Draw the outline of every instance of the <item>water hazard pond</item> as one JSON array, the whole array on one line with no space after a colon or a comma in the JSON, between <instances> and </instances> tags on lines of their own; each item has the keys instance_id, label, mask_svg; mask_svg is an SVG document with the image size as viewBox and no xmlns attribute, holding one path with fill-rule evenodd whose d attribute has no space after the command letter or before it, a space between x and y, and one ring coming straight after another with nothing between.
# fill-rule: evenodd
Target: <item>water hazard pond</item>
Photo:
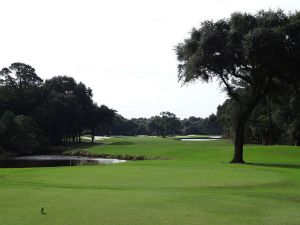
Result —
<instances>
[{"instance_id":1,"label":"water hazard pond","mask_svg":"<svg viewBox=\"0 0 300 225\"><path fill-rule=\"evenodd\" d=\"M111 159L101 158L83 157L77 156L71 156L49 155L43 155L41 156L28 156L22 157L8 158L0 159L0 168L15 168L38 167L46 167L69 166L92 165L103 164L109 164L126 162L126 160Z\"/></svg>"}]
</instances>

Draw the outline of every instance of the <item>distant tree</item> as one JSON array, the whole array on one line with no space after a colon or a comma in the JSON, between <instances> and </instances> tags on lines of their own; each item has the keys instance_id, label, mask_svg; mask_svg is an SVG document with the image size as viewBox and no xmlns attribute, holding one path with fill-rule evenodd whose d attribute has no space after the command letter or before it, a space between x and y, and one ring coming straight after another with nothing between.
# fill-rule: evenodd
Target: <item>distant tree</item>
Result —
<instances>
[{"instance_id":1,"label":"distant tree","mask_svg":"<svg viewBox=\"0 0 300 225\"><path fill-rule=\"evenodd\" d=\"M174 135L179 133L180 132L181 124L180 119L176 117L177 116L173 113L166 111L160 113L161 119L162 124L164 132L163 131L164 135L162 136L169 135Z\"/></svg>"},{"instance_id":2,"label":"distant tree","mask_svg":"<svg viewBox=\"0 0 300 225\"><path fill-rule=\"evenodd\" d=\"M235 105L233 113L235 134L233 163L244 163L243 154L244 134L245 126L253 111L258 104L269 92L274 87L278 81L294 78L299 75L299 69L300 21L299 13L286 15L280 10L276 11L261 11L254 15L243 13L234 13L228 20L221 20L214 22L210 21L206 21L202 23L199 29L193 29L190 37L176 47L177 57L179 61L179 80L184 83L188 83L198 79L206 82L217 80L223 85L224 89Z\"/></svg>"},{"instance_id":3,"label":"distant tree","mask_svg":"<svg viewBox=\"0 0 300 225\"><path fill-rule=\"evenodd\" d=\"M154 135L161 136L165 137L166 133L165 135L165 128L163 124L162 119L160 116L154 116L152 117L148 120L147 130L148 129L150 133L150 134Z\"/></svg>"},{"instance_id":4,"label":"distant tree","mask_svg":"<svg viewBox=\"0 0 300 225\"><path fill-rule=\"evenodd\" d=\"M166 135L174 135L180 133L181 126L181 122L179 118L176 117L176 115L170 112L164 111L166 112L161 112L159 116L154 116L149 119L148 122L147 128L150 133L155 134L158 136L166 137Z\"/></svg>"},{"instance_id":5,"label":"distant tree","mask_svg":"<svg viewBox=\"0 0 300 225\"><path fill-rule=\"evenodd\" d=\"M279 130L279 135L278 139L280 144L293 144L299 147L300 143L300 92L291 89L285 94L281 95L275 105L273 105L273 112L272 114L274 126Z\"/></svg>"},{"instance_id":6,"label":"distant tree","mask_svg":"<svg viewBox=\"0 0 300 225\"><path fill-rule=\"evenodd\" d=\"M57 76L45 81L43 88L46 92L43 105L37 109L37 120L41 127L49 138L52 144L60 144L64 140L80 141L80 137L82 133L89 125L89 120L90 118L88 113L93 103L91 89L87 88L83 83L77 83L72 77L62 76Z\"/></svg>"},{"instance_id":7,"label":"distant tree","mask_svg":"<svg viewBox=\"0 0 300 225\"><path fill-rule=\"evenodd\" d=\"M289 125L288 125L290 133L294 141L294 145L299 146L300 146L300 95L296 96L295 96L291 99L290 100L290 105L291 109L290 111L292 115L289 115L295 118L291 121L290 121Z\"/></svg>"},{"instance_id":8,"label":"distant tree","mask_svg":"<svg viewBox=\"0 0 300 225\"><path fill-rule=\"evenodd\" d=\"M186 119L180 120L174 113L163 111L159 115L153 116L149 118L137 118L127 119L122 116L118 113L114 118L113 123L111 127L111 135L125 135L129 136L134 135L155 135L165 137L168 135L191 134L203 134L222 135L223 130L223 126L219 119L216 115L212 114L208 117L203 119L199 117L190 117Z\"/></svg>"},{"instance_id":9,"label":"distant tree","mask_svg":"<svg viewBox=\"0 0 300 225\"><path fill-rule=\"evenodd\" d=\"M70 138L75 140L75 135L78 131L77 124L81 121L80 114L80 107L77 103L74 94L74 90L76 86L76 82L73 78L64 76L59 76L46 80L44 87L46 94L44 103L40 109L38 114L39 118L38 119L39 123L46 134L52 144L61 144L64 138L68 139Z\"/></svg>"},{"instance_id":10,"label":"distant tree","mask_svg":"<svg viewBox=\"0 0 300 225\"><path fill-rule=\"evenodd\" d=\"M12 151L16 149L14 145L16 144L14 143L18 143L19 140L17 140L18 128L17 124L15 121L15 114L9 111L5 111L1 116L0 120L2 125L2 134L0 141L1 141L1 145L4 149L8 149Z\"/></svg>"},{"instance_id":11,"label":"distant tree","mask_svg":"<svg viewBox=\"0 0 300 225\"><path fill-rule=\"evenodd\" d=\"M29 88L33 86L41 86L43 82L43 80L39 77L37 75L35 71L35 69L28 65L23 63L12 63L10 67L2 69L0 72L0 76L3 78L0 81L1 86L10 86L15 87L20 90L25 90L23 89Z\"/></svg>"},{"instance_id":12,"label":"distant tree","mask_svg":"<svg viewBox=\"0 0 300 225\"><path fill-rule=\"evenodd\" d=\"M111 131L112 134L115 135L126 135L127 132L126 131L127 127L126 129L126 123L127 119L125 119L122 115L118 114L116 114L113 120Z\"/></svg>"},{"instance_id":13,"label":"distant tree","mask_svg":"<svg viewBox=\"0 0 300 225\"><path fill-rule=\"evenodd\" d=\"M300 116L300 96L298 92L291 87L283 92L279 92L280 94L272 92L262 99L253 111L251 116L245 126L245 143L258 143L266 145L279 144L293 144L298 145L300 140L299 137L300 124L299 120ZM218 118L222 123L224 127L224 135L230 136L232 127L232 119L231 121L232 112L237 109L234 106L232 99L227 99L222 105L218 106Z\"/></svg>"},{"instance_id":14,"label":"distant tree","mask_svg":"<svg viewBox=\"0 0 300 225\"><path fill-rule=\"evenodd\" d=\"M231 99L229 98L230 99L226 99L225 102L217 107L217 115L218 121L222 124L223 130L223 136L228 138L233 136L233 120L232 111L233 103Z\"/></svg>"},{"instance_id":15,"label":"distant tree","mask_svg":"<svg viewBox=\"0 0 300 225\"><path fill-rule=\"evenodd\" d=\"M39 129L37 125L30 117L22 115L19 115L15 117L15 121L17 125L18 130L17 131L17 141L18 145L14 144L16 146L16 150L20 153L25 154L32 154L41 152L41 150L43 150L47 144L46 139L42 131L42 130Z\"/></svg>"},{"instance_id":16,"label":"distant tree","mask_svg":"<svg viewBox=\"0 0 300 225\"><path fill-rule=\"evenodd\" d=\"M192 116L191 117L183 119L181 122L182 126L182 132L181 133L186 135L197 134L205 134L205 131L203 126L204 120L204 119L200 117L196 117Z\"/></svg>"},{"instance_id":17,"label":"distant tree","mask_svg":"<svg viewBox=\"0 0 300 225\"><path fill-rule=\"evenodd\" d=\"M269 95L262 99L253 111L251 116L249 119L248 126L246 132L248 137L247 137L250 141L255 142L261 143L265 145L271 145L275 143L278 143L278 130L276 126L275 125L273 115L273 111L276 106L275 107L275 103L272 102L272 99L270 95Z\"/></svg>"},{"instance_id":18,"label":"distant tree","mask_svg":"<svg viewBox=\"0 0 300 225\"><path fill-rule=\"evenodd\" d=\"M41 130L37 126L33 120L29 117L22 115L15 116L12 112L6 110L0 118L0 134L1 132L0 146L8 151L12 151L19 154L31 154L40 152L45 146L46 140Z\"/></svg>"},{"instance_id":19,"label":"distant tree","mask_svg":"<svg viewBox=\"0 0 300 225\"><path fill-rule=\"evenodd\" d=\"M109 134L111 126L112 126L113 122L116 112L115 110L111 109L104 105L98 106L95 102L92 106L91 111L88 118L87 119L89 122L91 130L92 142L93 144L94 142L94 137L96 133L107 135Z\"/></svg>"},{"instance_id":20,"label":"distant tree","mask_svg":"<svg viewBox=\"0 0 300 225\"><path fill-rule=\"evenodd\" d=\"M222 134L223 130L223 127L219 121L217 116L214 114L210 114L209 117L204 120L204 124L205 134L215 135L219 135Z\"/></svg>"},{"instance_id":21,"label":"distant tree","mask_svg":"<svg viewBox=\"0 0 300 225\"><path fill-rule=\"evenodd\" d=\"M34 68L26 64L20 63L14 63L7 68L3 68L0 72L0 113L2 108L2 113L6 110L12 111L18 114L32 115L34 108L41 103L42 97L40 94L40 88L43 84L43 80L39 77L37 75Z\"/></svg>"},{"instance_id":22,"label":"distant tree","mask_svg":"<svg viewBox=\"0 0 300 225\"><path fill-rule=\"evenodd\" d=\"M115 117L117 111L108 107L105 105L101 105L99 109L99 116L101 119L100 118L99 128L101 131L103 135L109 135L111 130L112 125L114 117Z\"/></svg>"},{"instance_id":23,"label":"distant tree","mask_svg":"<svg viewBox=\"0 0 300 225\"><path fill-rule=\"evenodd\" d=\"M147 128L147 124L148 120L147 118L136 118L138 119L133 118L133 120L132 118L133 122L137 124L136 136L137 135L147 135L149 132Z\"/></svg>"},{"instance_id":24,"label":"distant tree","mask_svg":"<svg viewBox=\"0 0 300 225\"><path fill-rule=\"evenodd\" d=\"M136 136L137 134L138 129L138 125L136 121L131 119L129 121L128 118L125 122L125 125L126 129L125 127L126 133L124 133L128 136Z\"/></svg>"},{"instance_id":25,"label":"distant tree","mask_svg":"<svg viewBox=\"0 0 300 225\"><path fill-rule=\"evenodd\" d=\"M93 129L93 135L96 129L108 134L115 112L106 106L99 107L92 101L92 90L81 82L77 83L74 78L65 76L56 76L44 82L36 73L35 69L26 64L20 63L13 63L7 68L3 68L0 72L0 116L2 115L0 122L0 134L2 137L0 140L0 150L3 151L3 149L21 153L31 149L35 151L41 143L55 145L70 141L80 141L81 134L86 130Z\"/></svg>"}]
</instances>

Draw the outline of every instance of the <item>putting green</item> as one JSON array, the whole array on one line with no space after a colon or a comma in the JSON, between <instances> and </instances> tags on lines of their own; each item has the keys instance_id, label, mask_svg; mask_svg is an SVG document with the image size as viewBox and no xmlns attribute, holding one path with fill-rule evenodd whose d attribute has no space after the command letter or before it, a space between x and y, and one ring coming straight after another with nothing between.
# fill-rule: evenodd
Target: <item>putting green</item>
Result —
<instances>
[{"instance_id":1,"label":"putting green","mask_svg":"<svg viewBox=\"0 0 300 225\"><path fill-rule=\"evenodd\" d=\"M254 164L242 165L234 165L227 163L232 157L232 145L229 141L184 142L176 140L151 137L129 137L103 140L106 144L85 147L91 152L100 153L157 156L166 157L170 160L136 161L113 165L45 168L0 169L0 225L98 225L122 224L131 225L172 225L176 224L185 225L202 224L215 225L280 224L300 224L300 148L291 146L246 146L245 160ZM41 214L40 209L44 204L46 214Z\"/></svg>"}]
</instances>

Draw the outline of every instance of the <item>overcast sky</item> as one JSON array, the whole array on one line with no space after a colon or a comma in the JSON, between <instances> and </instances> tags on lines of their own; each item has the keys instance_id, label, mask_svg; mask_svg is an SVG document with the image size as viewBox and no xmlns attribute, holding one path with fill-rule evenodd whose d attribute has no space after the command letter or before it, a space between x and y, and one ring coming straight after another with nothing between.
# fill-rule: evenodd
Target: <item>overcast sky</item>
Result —
<instances>
[{"instance_id":1,"label":"overcast sky","mask_svg":"<svg viewBox=\"0 0 300 225\"><path fill-rule=\"evenodd\" d=\"M292 11L300 9L300 0L254 0L250 1L234 0L137 0L77 0L68 1L64 0L0 0L1 41L0 46L0 68L6 67L15 62L22 62L33 66L41 78L46 79L56 75L68 75L92 88L95 100L99 105L104 104L115 109L126 118L139 117L149 117L163 111L170 111L182 118L192 116L205 117L212 113L216 113L217 106L223 103L226 97L221 91L217 83L205 84L200 82L187 86L182 87L177 81L177 64L174 46L186 38L193 27L198 27L201 21L208 19L214 20L228 17L234 11L255 12L260 9L274 9L281 8L287 11Z\"/></svg>"}]
</instances>

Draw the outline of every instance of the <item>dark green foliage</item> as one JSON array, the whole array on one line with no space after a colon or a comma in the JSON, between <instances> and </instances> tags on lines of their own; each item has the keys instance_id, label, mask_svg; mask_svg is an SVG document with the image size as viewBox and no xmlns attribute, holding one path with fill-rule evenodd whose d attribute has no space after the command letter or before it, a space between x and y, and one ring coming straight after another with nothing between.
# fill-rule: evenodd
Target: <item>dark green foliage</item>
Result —
<instances>
[{"instance_id":1,"label":"dark green foliage","mask_svg":"<svg viewBox=\"0 0 300 225\"><path fill-rule=\"evenodd\" d=\"M35 73L35 69L28 65L20 63L13 63L9 68L3 68L0 72L0 89L1 87L0 96L0 114L7 110L9 110L17 114L23 114L31 116L35 107L40 104L42 100L41 91L41 87L44 81Z\"/></svg>"},{"instance_id":2,"label":"dark green foliage","mask_svg":"<svg viewBox=\"0 0 300 225\"><path fill-rule=\"evenodd\" d=\"M146 118L136 118L138 119L133 118L132 121L137 124L137 128L136 133L138 135L147 135L149 134L147 124L148 126L148 119Z\"/></svg>"},{"instance_id":3,"label":"dark green foliage","mask_svg":"<svg viewBox=\"0 0 300 225\"><path fill-rule=\"evenodd\" d=\"M108 133L109 128L115 113L116 112L105 106L98 107L92 100L92 90L81 83L77 83L72 77L62 76L56 76L44 82L41 78L37 76L35 69L28 65L20 63L14 63L10 67L0 70L0 114L2 118L0 122L0 133L2 136L0 145L2 150L15 152L21 154L30 154L38 151L47 144L55 145L70 141L80 141L80 137L82 133L94 133L96 128L101 127L104 133Z\"/></svg>"},{"instance_id":4,"label":"dark green foliage","mask_svg":"<svg viewBox=\"0 0 300 225\"><path fill-rule=\"evenodd\" d=\"M233 119L232 117L233 103L231 99L227 99L223 104L218 106L217 109L217 113L218 121L222 124L223 130L223 135L226 137L232 137L233 133Z\"/></svg>"},{"instance_id":5,"label":"dark green foliage","mask_svg":"<svg viewBox=\"0 0 300 225\"><path fill-rule=\"evenodd\" d=\"M44 136L42 131L38 128L36 124L30 117L22 115L15 116L12 112L7 111L0 117L0 133L1 135L0 144L4 149L8 151L12 151L19 154L26 154L39 153L44 148L46 140Z\"/></svg>"},{"instance_id":6,"label":"dark green foliage","mask_svg":"<svg viewBox=\"0 0 300 225\"><path fill-rule=\"evenodd\" d=\"M130 120L125 118L119 114L118 114L114 117L111 130L111 134L116 135L132 136L137 135L138 124L133 120Z\"/></svg>"},{"instance_id":7,"label":"dark green foliage","mask_svg":"<svg viewBox=\"0 0 300 225\"><path fill-rule=\"evenodd\" d=\"M187 135L188 134L206 134L205 130L203 128L204 119L195 117L191 116L193 117L186 118L188 119L183 119L182 122L183 130L183 134Z\"/></svg>"},{"instance_id":8,"label":"dark green foliage","mask_svg":"<svg viewBox=\"0 0 300 225\"><path fill-rule=\"evenodd\" d=\"M59 144L63 138L66 140L77 140L84 129L88 128L88 119L92 118L88 115L88 111L93 103L91 90L81 83L77 83L73 78L65 76L57 76L45 81L44 89L46 93L43 104L40 106L37 120L39 121L43 129L50 138L51 143L55 144Z\"/></svg>"},{"instance_id":9,"label":"dark green foliage","mask_svg":"<svg viewBox=\"0 0 300 225\"><path fill-rule=\"evenodd\" d=\"M160 113L162 126L163 128L163 136L166 134L170 135L174 135L179 133L180 132L181 124L179 118L177 118L175 114L165 111L167 112L162 112Z\"/></svg>"},{"instance_id":10,"label":"dark green foliage","mask_svg":"<svg viewBox=\"0 0 300 225\"><path fill-rule=\"evenodd\" d=\"M17 125L18 130L17 131L17 141L13 144L16 146L16 150L20 153L25 154L31 154L39 152L43 149L46 144L46 141L43 133L38 127L36 124L30 117L22 115L20 115L15 117L15 122ZM18 143L18 145L15 144Z\"/></svg>"},{"instance_id":11,"label":"dark green foliage","mask_svg":"<svg viewBox=\"0 0 300 225\"><path fill-rule=\"evenodd\" d=\"M162 112L161 111L160 116L155 116L150 118L148 122L148 127L149 133L164 137L167 135L172 135L179 134L181 133L180 128L181 130L181 124L180 119L176 117L176 115L170 112Z\"/></svg>"},{"instance_id":12,"label":"dark green foliage","mask_svg":"<svg viewBox=\"0 0 300 225\"><path fill-rule=\"evenodd\" d=\"M280 132L278 137L279 143L284 144L291 144L300 145L300 96L299 90L294 92L284 95L278 96L278 104L274 105L273 113L272 115L275 126L279 128Z\"/></svg>"},{"instance_id":13,"label":"dark green foliage","mask_svg":"<svg viewBox=\"0 0 300 225\"><path fill-rule=\"evenodd\" d=\"M260 11L254 15L243 13L234 13L228 20L221 20L214 22L210 21L206 21L202 23L199 29L193 29L189 38L177 46L176 51L179 63L178 68L179 73L178 77L184 84L198 80L206 82L217 80L223 85L224 90L232 100L233 108L232 113L235 142L235 153L232 162L237 163L244 163L243 156L244 133L246 124L250 118L253 111L262 99L280 84L280 86L292 82L296 87L299 82L299 70L300 56L299 52L300 40L300 17L298 12L286 15L281 9L276 11Z\"/></svg>"},{"instance_id":14,"label":"dark green foliage","mask_svg":"<svg viewBox=\"0 0 300 225\"><path fill-rule=\"evenodd\" d=\"M134 135L153 135L160 136L164 137L168 135L169 136L179 135L200 134L221 135L223 132L223 127L216 115L212 114L208 117L203 119L204 118L191 117L187 119L180 120L176 115L170 112L161 112L160 115L149 117L151 118L140 118L126 119L120 115L117 115L114 119L112 127L111 134L116 135L123 135L127 136Z\"/></svg>"},{"instance_id":15,"label":"dark green foliage","mask_svg":"<svg viewBox=\"0 0 300 225\"><path fill-rule=\"evenodd\" d=\"M164 137L166 135L162 119L160 116L154 116L150 118L148 124L148 128L149 132L153 135L162 136Z\"/></svg>"},{"instance_id":16,"label":"dark green foliage","mask_svg":"<svg viewBox=\"0 0 300 225\"><path fill-rule=\"evenodd\" d=\"M111 109L104 105L101 105L100 108L97 104L93 104L88 108L87 112L88 116L87 119L86 117L87 123L90 129L90 133L92 137L92 144L94 141L94 137L96 134L101 135L109 135L112 124L116 113L116 111Z\"/></svg>"},{"instance_id":17,"label":"dark green foliage","mask_svg":"<svg viewBox=\"0 0 300 225\"><path fill-rule=\"evenodd\" d=\"M212 135L219 135L223 134L223 127L220 122L217 116L213 114L212 113L209 117L205 118L190 117L187 119L182 120L182 134L186 135L193 134Z\"/></svg>"},{"instance_id":18,"label":"dark green foliage","mask_svg":"<svg viewBox=\"0 0 300 225\"><path fill-rule=\"evenodd\" d=\"M251 116L245 127L245 142L250 143L257 143L266 145L279 144L284 144L299 145L300 141L300 104L298 91L296 91L291 88L285 93L280 93L273 92L260 101L260 102L253 111ZM218 106L218 119L222 122L224 129L224 135L232 138L233 132L232 115L235 109L232 99L227 99L222 105Z\"/></svg>"}]
</instances>

